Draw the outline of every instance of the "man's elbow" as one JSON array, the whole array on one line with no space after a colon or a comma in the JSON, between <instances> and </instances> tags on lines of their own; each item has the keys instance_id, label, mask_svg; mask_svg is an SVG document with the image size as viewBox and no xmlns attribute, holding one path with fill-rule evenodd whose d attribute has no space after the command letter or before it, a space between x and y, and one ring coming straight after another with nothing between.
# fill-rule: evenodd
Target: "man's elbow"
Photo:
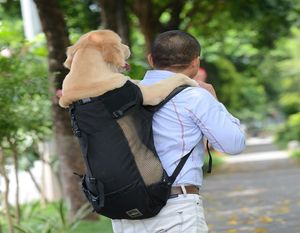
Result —
<instances>
[{"instance_id":1,"label":"man's elbow","mask_svg":"<svg viewBox=\"0 0 300 233\"><path fill-rule=\"evenodd\" d=\"M236 136L232 144L229 143L228 147L226 148L224 152L231 155L236 155L242 153L246 146L246 138L244 134L242 134L237 137Z\"/></svg>"}]
</instances>

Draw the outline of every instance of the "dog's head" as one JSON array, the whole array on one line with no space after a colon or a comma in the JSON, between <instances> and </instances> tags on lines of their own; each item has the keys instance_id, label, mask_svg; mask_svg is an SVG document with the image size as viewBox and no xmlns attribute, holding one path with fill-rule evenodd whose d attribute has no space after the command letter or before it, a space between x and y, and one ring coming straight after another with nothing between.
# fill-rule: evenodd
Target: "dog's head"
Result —
<instances>
[{"instance_id":1,"label":"dog's head","mask_svg":"<svg viewBox=\"0 0 300 233\"><path fill-rule=\"evenodd\" d=\"M96 30L87 33L80 37L78 41L72 46L68 47L67 52L67 58L65 62L64 61L64 66L70 69L72 64L72 60L78 49L83 49L87 47L91 47L96 49L102 54L104 61L111 64L115 66L119 69L120 68L126 67L127 63L126 64L126 59L128 59L130 55L130 51L128 47L121 42L121 38L114 32L110 30Z\"/></svg>"}]
</instances>

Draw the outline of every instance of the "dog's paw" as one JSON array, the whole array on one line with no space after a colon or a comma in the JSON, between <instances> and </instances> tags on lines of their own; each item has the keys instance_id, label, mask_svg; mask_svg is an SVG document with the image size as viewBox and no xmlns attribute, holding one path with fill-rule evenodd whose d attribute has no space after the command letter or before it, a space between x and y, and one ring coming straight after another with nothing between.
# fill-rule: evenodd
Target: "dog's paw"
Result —
<instances>
[{"instance_id":1,"label":"dog's paw","mask_svg":"<svg viewBox=\"0 0 300 233\"><path fill-rule=\"evenodd\" d=\"M174 78L179 79L182 83L182 85L188 85L194 87L198 87L199 85L196 81L181 73L177 73L174 77Z\"/></svg>"},{"instance_id":2,"label":"dog's paw","mask_svg":"<svg viewBox=\"0 0 300 233\"><path fill-rule=\"evenodd\" d=\"M60 89L56 91L56 96L59 98L63 97L62 96L62 90Z\"/></svg>"},{"instance_id":3,"label":"dog's paw","mask_svg":"<svg viewBox=\"0 0 300 233\"><path fill-rule=\"evenodd\" d=\"M57 100L58 105L63 108L66 108L69 107L64 104L64 98L61 97L63 97L63 93L61 89L58 89L55 94L58 99Z\"/></svg>"},{"instance_id":4,"label":"dog's paw","mask_svg":"<svg viewBox=\"0 0 300 233\"><path fill-rule=\"evenodd\" d=\"M190 78L189 77L188 84L189 85L193 87L199 87L199 84L194 80Z\"/></svg>"}]
</instances>

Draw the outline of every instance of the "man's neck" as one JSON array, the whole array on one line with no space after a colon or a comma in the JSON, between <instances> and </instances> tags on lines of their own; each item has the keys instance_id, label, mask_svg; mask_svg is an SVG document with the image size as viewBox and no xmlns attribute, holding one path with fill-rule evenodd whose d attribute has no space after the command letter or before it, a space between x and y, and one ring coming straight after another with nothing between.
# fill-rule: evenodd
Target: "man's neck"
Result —
<instances>
[{"instance_id":1,"label":"man's neck","mask_svg":"<svg viewBox=\"0 0 300 233\"><path fill-rule=\"evenodd\" d=\"M167 67L169 68L160 68L160 70L163 70L172 72L177 73L181 73L191 78L195 77L194 76L194 75L191 71L191 70L187 68L188 69L177 69L171 68Z\"/></svg>"}]
</instances>

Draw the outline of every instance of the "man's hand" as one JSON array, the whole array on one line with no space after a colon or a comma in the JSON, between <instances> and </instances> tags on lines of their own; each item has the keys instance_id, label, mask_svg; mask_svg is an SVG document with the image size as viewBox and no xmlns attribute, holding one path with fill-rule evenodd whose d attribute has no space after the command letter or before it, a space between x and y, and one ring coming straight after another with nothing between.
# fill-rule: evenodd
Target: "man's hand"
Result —
<instances>
[{"instance_id":1,"label":"man's hand","mask_svg":"<svg viewBox=\"0 0 300 233\"><path fill-rule=\"evenodd\" d=\"M199 68L197 73L193 79L199 84L199 86L205 89L209 92L217 99L217 96L213 86L212 85L205 82L207 78L207 74L205 70L203 68Z\"/></svg>"},{"instance_id":2,"label":"man's hand","mask_svg":"<svg viewBox=\"0 0 300 233\"><path fill-rule=\"evenodd\" d=\"M196 82L200 85L199 86L205 89L209 92L217 99L217 97L214 87L210 84L206 83L202 81L198 81Z\"/></svg>"}]
</instances>

